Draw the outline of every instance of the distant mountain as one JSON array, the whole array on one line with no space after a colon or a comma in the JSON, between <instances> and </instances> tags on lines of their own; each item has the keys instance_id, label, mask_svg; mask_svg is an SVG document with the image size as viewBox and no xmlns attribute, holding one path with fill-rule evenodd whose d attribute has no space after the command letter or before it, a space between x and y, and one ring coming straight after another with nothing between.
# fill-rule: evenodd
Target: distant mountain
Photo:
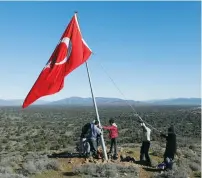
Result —
<instances>
[{"instance_id":1,"label":"distant mountain","mask_svg":"<svg viewBox=\"0 0 202 178\"><path fill-rule=\"evenodd\" d=\"M167 99L160 100L144 101L125 100L117 98L96 97L96 101L97 105L102 106L104 105L125 106L127 102L128 103L131 105L201 105L201 99L199 98L185 98ZM91 98L72 97L68 98L52 102L51 102L47 105L55 105L78 106L89 106L93 105L93 103L92 98Z\"/></svg>"},{"instance_id":2,"label":"distant mountain","mask_svg":"<svg viewBox=\"0 0 202 178\"><path fill-rule=\"evenodd\" d=\"M119 106L126 105L126 103L128 103L132 105L201 105L201 98L183 98L167 99L157 100L147 101L143 101L125 100L117 98L110 98L100 97L96 97L96 101L97 105L112 105ZM92 98L91 98L72 97L68 98L60 100L53 102L51 102L47 105L69 105L73 106L77 105L82 106L89 106L93 104Z\"/></svg>"},{"instance_id":3,"label":"distant mountain","mask_svg":"<svg viewBox=\"0 0 202 178\"><path fill-rule=\"evenodd\" d=\"M187 105L200 106L201 104L201 98L181 98L169 99L155 100L143 101L125 100L118 98L97 97L96 97L96 102L98 106L126 106L126 102L127 103L131 105L139 105L137 106L146 105ZM70 98L66 98L61 100L51 102L40 100L38 100L31 105L35 105L60 106L92 106L93 104L92 98L91 98L71 97ZM24 101L19 99L15 100L1 100L0 98L0 106L21 106L23 102Z\"/></svg>"},{"instance_id":4,"label":"distant mountain","mask_svg":"<svg viewBox=\"0 0 202 178\"><path fill-rule=\"evenodd\" d=\"M22 105L24 100L19 99L7 100L0 99L0 106L21 106ZM47 101L39 100L37 101L32 105L43 105L49 103Z\"/></svg>"},{"instance_id":5,"label":"distant mountain","mask_svg":"<svg viewBox=\"0 0 202 178\"><path fill-rule=\"evenodd\" d=\"M82 106L91 106L93 105L93 101L92 98L87 98L75 97L71 97L69 98L68 98L52 102L51 102L47 105L66 105L77 106L75 105ZM127 102L134 105L135 104L139 103L139 102L131 100L125 100L117 98L110 98L100 97L96 97L96 101L97 105L115 105L117 106L122 105L126 105L126 101Z\"/></svg>"},{"instance_id":6,"label":"distant mountain","mask_svg":"<svg viewBox=\"0 0 202 178\"><path fill-rule=\"evenodd\" d=\"M166 99L158 100L148 101L146 102L150 104L161 105L201 105L201 98L176 98L174 99Z\"/></svg>"}]
</instances>

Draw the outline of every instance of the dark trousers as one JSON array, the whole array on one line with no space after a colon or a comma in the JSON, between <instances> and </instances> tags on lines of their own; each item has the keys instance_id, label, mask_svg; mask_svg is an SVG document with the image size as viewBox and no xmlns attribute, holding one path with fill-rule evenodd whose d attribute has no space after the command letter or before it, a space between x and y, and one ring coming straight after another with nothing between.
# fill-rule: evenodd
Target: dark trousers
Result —
<instances>
[{"instance_id":1,"label":"dark trousers","mask_svg":"<svg viewBox=\"0 0 202 178\"><path fill-rule=\"evenodd\" d=\"M140 154L140 161L143 161L144 155L148 164L151 164L151 161L148 153L149 151L150 146L150 142L148 141L143 141L142 144Z\"/></svg>"},{"instance_id":2,"label":"dark trousers","mask_svg":"<svg viewBox=\"0 0 202 178\"><path fill-rule=\"evenodd\" d=\"M111 140L110 151L109 151L111 154L114 147L114 155L117 155L117 139L116 138L112 138Z\"/></svg>"},{"instance_id":3,"label":"dark trousers","mask_svg":"<svg viewBox=\"0 0 202 178\"><path fill-rule=\"evenodd\" d=\"M167 158L174 160L175 153L172 151L168 151L166 148L164 155L164 162L166 159Z\"/></svg>"},{"instance_id":4,"label":"dark trousers","mask_svg":"<svg viewBox=\"0 0 202 178\"><path fill-rule=\"evenodd\" d=\"M99 135L97 138L97 147L100 146L101 141L101 137Z\"/></svg>"}]
</instances>

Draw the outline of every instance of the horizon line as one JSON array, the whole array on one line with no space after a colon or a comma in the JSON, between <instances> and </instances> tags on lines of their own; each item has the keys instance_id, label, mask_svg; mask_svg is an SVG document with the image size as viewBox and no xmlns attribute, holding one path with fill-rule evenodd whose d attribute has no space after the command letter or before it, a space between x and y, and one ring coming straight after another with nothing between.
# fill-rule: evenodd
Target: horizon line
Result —
<instances>
[{"instance_id":1,"label":"horizon line","mask_svg":"<svg viewBox=\"0 0 202 178\"><path fill-rule=\"evenodd\" d=\"M139 102L150 101L165 100L181 99L202 99L201 97L177 97L165 98L161 98L157 99L159 98L150 99L138 100L126 98L127 99L116 97L110 97L98 96L94 97L97 98L104 98L117 99L126 100L130 100L138 102L139 100ZM63 100L65 99L76 98L80 98L82 99L93 98L89 96L89 97L72 96L69 97L68 97L60 99L54 100L39 99L35 102L39 101L52 102ZM21 98L17 99L10 99L0 98L0 100L6 100L4 101L15 100L25 100Z\"/></svg>"}]
</instances>

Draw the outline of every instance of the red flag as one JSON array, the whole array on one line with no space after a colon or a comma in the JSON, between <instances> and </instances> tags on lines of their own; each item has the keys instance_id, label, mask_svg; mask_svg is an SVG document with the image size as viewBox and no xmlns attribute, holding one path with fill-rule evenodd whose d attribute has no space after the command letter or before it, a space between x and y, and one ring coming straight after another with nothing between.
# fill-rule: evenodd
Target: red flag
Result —
<instances>
[{"instance_id":1,"label":"red flag","mask_svg":"<svg viewBox=\"0 0 202 178\"><path fill-rule=\"evenodd\" d=\"M38 78L28 94L24 102L22 107L25 108L34 102L38 99L43 96L54 94L60 91L64 86L64 80L67 75L82 64L88 59L92 52L82 37L82 36L77 19L76 13L72 18L66 29L61 37L60 42L56 47L46 65L40 74Z\"/></svg>"}]
</instances>

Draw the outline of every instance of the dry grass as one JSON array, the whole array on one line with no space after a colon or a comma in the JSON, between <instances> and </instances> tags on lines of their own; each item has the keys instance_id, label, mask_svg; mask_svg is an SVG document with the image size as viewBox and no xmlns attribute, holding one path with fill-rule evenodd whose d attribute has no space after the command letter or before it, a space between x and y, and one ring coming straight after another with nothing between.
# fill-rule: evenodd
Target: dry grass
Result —
<instances>
[{"instance_id":1,"label":"dry grass","mask_svg":"<svg viewBox=\"0 0 202 178\"><path fill-rule=\"evenodd\" d=\"M106 163L108 164L87 164L82 166L76 167L73 169L73 173L74 173L77 175L86 175L92 177L103 177L114 178L118 178L123 176L127 178L131 178L131 176L135 178L137 177L138 178L139 176L139 170L137 167L131 166L123 166L116 164L110 163Z\"/></svg>"}]
</instances>

